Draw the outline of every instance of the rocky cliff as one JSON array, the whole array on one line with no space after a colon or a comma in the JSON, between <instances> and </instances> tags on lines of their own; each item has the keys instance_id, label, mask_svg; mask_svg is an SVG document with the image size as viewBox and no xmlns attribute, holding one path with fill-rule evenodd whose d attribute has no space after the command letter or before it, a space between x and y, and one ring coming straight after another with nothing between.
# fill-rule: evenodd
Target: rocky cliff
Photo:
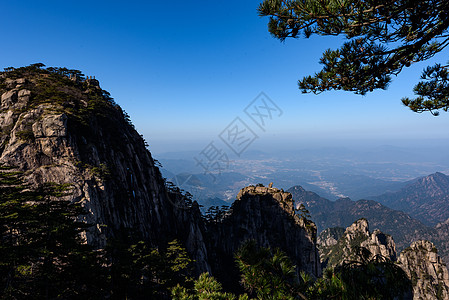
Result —
<instances>
[{"instance_id":1,"label":"rocky cliff","mask_svg":"<svg viewBox=\"0 0 449 300\"><path fill-rule=\"evenodd\" d=\"M259 246L281 249L287 253L299 270L303 270L314 276L319 276L321 271L318 251L316 247L316 225L311 221L300 217L295 213L294 204L291 194L272 187L251 186L241 189L228 214L221 220L210 227L210 240L212 244L210 248L218 255L217 259L211 259L212 269L223 270L219 273L231 274L234 266L232 262L234 253L244 241L255 240ZM221 278L224 283L226 278Z\"/></svg>"},{"instance_id":2,"label":"rocky cliff","mask_svg":"<svg viewBox=\"0 0 449 300\"><path fill-rule=\"evenodd\" d=\"M168 189L144 141L131 124L129 118L95 79L85 78L79 71L62 68L51 68L43 69L41 65L33 65L0 73L1 108L0 113L0 164L13 166L24 172L29 183L36 186L49 182L71 185L69 200L81 203L89 213L82 217L88 222L95 225L86 235L87 242L101 248L109 238L130 235L158 246L176 238L182 241L195 261L197 272L211 271L215 275L223 271L224 265L243 240L256 239L261 246L279 247L288 253L299 268L316 275L320 272L315 244L316 230L313 223L302 220L295 215L291 195L272 189L263 191L244 189L229 215L223 222L205 222L196 203L191 204L175 189Z\"/></svg>"},{"instance_id":3,"label":"rocky cliff","mask_svg":"<svg viewBox=\"0 0 449 300\"><path fill-rule=\"evenodd\" d=\"M412 282L414 293L414 299L449 299L449 274L445 264L441 261L436 248L431 242L425 241L418 241L411 244L411 246L403 250L398 258L398 262L402 269L405 271Z\"/></svg>"},{"instance_id":4,"label":"rocky cliff","mask_svg":"<svg viewBox=\"0 0 449 300\"><path fill-rule=\"evenodd\" d=\"M349 261L357 261L368 260L376 255L380 255L389 260L397 263L405 273L411 282L413 289L413 299L448 299L449 283L449 274L446 266L439 256L437 249L431 242L422 240L414 242L407 248L402 251L398 258L396 253L395 244L391 236L386 235L376 229L370 234L367 220L361 219L349 226L342 234L340 229L330 229L323 231L318 239L321 258L329 267L337 266ZM360 247L366 250L360 252Z\"/></svg>"},{"instance_id":5,"label":"rocky cliff","mask_svg":"<svg viewBox=\"0 0 449 300\"><path fill-rule=\"evenodd\" d=\"M353 222L361 218L366 218L372 227L377 228L383 232L394 237L398 252L406 248L413 242L419 240L428 240L434 243L439 250L441 256L445 262L449 261L449 222L447 221L439 224L434 227L427 226L418 220L411 217L402 211L394 210L381 204L381 203L371 200L363 200L353 201L348 198L342 198L335 201L331 201L312 192L304 190L301 186L296 186L289 189L297 205L304 204L309 211L312 218L317 225L319 234L327 228L342 227L350 226Z\"/></svg>"},{"instance_id":6,"label":"rocky cliff","mask_svg":"<svg viewBox=\"0 0 449 300\"><path fill-rule=\"evenodd\" d=\"M39 185L46 182L67 183L71 185L72 201L81 202L89 213L85 220L98 226L87 235L88 243L103 245L105 238L117 235L123 229L132 230L140 236L157 244L167 235L173 235L177 231L173 221L175 216L173 206L168 200L163 180L150 154L146 149L143 139L133 128L123 112L101 88L96 80L72 80L67 77L64 70L50 71L34 67L27 67L8 72L2 74L1 86L0 139L0 163L16 167L25 172L28 181L34 185Z\"/></svg>"},{"instance_id":7,"label":"rocky cliff","mask_svg":"<svg viewBox=\"0 0 449 300\"><path fill-rule=\"evenodd\" d=\"M338 236L333 236L329 234L329 230L322 235L321 234L319 247L321 260L328 266L332 267L345 262L352 261L356 261L361 260L359 248L362 247L370 252L367 252L368 256L363 258L368 260L377 255L380 255L393 261L396 261L396 247L393 239L391 236L384 234L379 230L375 230L371 233L369 230L368 220L364 219L359 219L346 229L342 235L335 241Z\"/></svg>"}]
</instances>

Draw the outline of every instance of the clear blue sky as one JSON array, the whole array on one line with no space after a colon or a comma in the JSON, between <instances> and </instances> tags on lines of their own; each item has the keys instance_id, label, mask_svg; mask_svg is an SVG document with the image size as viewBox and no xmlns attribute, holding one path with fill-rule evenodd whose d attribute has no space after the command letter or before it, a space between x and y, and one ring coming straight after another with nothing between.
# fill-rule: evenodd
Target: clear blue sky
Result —
<instances>
[{"instance_id":1,"label":"clear blue sky","mask_svg":"<svg viewBox=\"0 0 449 300\"><path fill-rule=\"evenodd\" d=\"M318 61L324 49L338 46L341 40L319 38L292 40L282 43L270 36L266 28L267 19L259 18L256 11L259 1L33 1L0 1L2 16L2 44L0 48L0 68L42 62L48 66L62 66L81 70L87 75L95 75L102 85L129 114L138 131L144 135L153 152L201 149L209 142L218 139L218 135L238 115L252 128L260 138L251 146L252 150L301 147L317 144L330 146L347 142L359 143L367 141L382 143L404 140L449 141L449 113L434 118L429 114L416 114L403 107L399 99L404 96L412 96L412 89L426 63L414 65L394 80L388 91L377 91L364 97L342 92L333 92L317 95L301 94L297 88L297 80L320 69ZM246 118L243 109L263 90L283 111L283 116L270 120L264 133ZM445 51L433 60L447 62L449 51Z\"/></svg>"}]
</instances>

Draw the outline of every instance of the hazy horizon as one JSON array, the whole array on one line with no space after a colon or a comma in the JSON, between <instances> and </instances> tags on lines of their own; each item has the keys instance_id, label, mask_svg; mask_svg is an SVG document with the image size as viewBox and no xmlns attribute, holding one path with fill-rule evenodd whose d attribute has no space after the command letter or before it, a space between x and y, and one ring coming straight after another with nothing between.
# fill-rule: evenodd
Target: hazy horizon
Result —
<instances>
[{"instance_id":1,"label":"hazy horizon","mask_svg":"<svg viewBox=\"0 0 449 300\"><path fill-rule=\"evenodd\" d=\"M281 151L296 151L313 149L334 148L352 148L360 150L364 149L384 147L413 148L414 150L425 149L429 150L449 147L449 140L441 139L370 139L323 139L295 139L271 137L262 135L252 144L248 148L242 155L250 151L261 151L269 154ZM202 151L210 142L214 141L233 156L238 157L221 142L217 136L211 136L211 139L191 140L168 140L160 141L148 139L149 147L150 152L155 156L163 155L169 153L189 152L193 154Z\"/></svg>"}]
</instances>

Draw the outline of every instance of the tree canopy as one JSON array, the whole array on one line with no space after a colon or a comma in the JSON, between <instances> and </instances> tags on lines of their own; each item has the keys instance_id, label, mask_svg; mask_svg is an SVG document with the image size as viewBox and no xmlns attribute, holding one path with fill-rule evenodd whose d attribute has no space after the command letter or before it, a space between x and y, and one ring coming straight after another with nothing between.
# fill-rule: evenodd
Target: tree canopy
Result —
<instances>
[{"instance_id":1,"label":"tree canopy","mask_svg":"<svg viewBox=\"0 0 449 300\"><path fill-rule=\"evenodd\" d=\"M348 38L338 50L329 49L324 52L320 61L323 66L322 70L312 76L307 76L298 81L299 89L304 93L312 92L316 94L330 90L339 90L350 91L363 95L376 89L386 89L391 81L392 75L398 75L403 69L414 63L427 60L443 50L449 44L449 2L444 0L417 1L413 0L301 0L264 0L258 7L259 16L269 16L268 30L276 38L283 41L287 38L309 37L315 34L323 36L344 36ZM415 112L428 111L437 116L440 110L447 111L449 107L449 92L448 65L438 63L423 70L420 82L415 85L414 90L416 97L412 99L406 97L402 99L403 104Z\"/></svg>"},{"instance_id":2,"label":"tree canopy","mask_svg":"<svg viewBox=\"0 0 449 300\"><path fill-rule=\"evenodd\" d=\"M52 184L46 184L37 189L31 189L24 181L23 174L9 167L0 166L0 299L53 299L57 298L66 299L99 299L104 293L102 282L106 279L106 275L102 260L98 252L94 251L89 245L85 244L80 233L87 229L89 225L77 220L80 215L84 214L84 210L79 203L71 203L61 198L68 193L67 186Z\"/></svg>"}]
</instances>

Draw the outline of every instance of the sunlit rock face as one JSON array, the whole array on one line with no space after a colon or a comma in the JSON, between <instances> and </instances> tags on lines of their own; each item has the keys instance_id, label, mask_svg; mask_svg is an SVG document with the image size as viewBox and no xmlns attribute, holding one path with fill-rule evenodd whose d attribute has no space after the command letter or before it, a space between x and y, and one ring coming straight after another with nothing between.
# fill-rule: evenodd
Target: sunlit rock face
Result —
<instances>
[{"instance_id":1,"label":"sunlit rock face","mask_svg":"<svg viewBox=\"0 0 449 300\"><path fill-rule=\"evenodd\" d=\"M413 299L448 299L449 295L449 274L446 266L438 254L438 250L431 242L422 240L413 242L410 247L403 250L397 258L395 244L392 237L384 234L378 230L369 231L368 222L366 219L360 219L347 228L342 234L339 230L328 230L321 232L319 240L319 247L322 261L332 267L345 263L357 261L368 260L379 255L386 259L393 261L402 268L409 279L413 288ZM365 249L363 253L369 257L362 257L359 250L361 247Z\"/></svg>"},{"instance_id":2,"label":"sunlit rock face","mask_svg":"<svg viewBox=\"0 0 449 300\"><path fill-rule=\"evenodd\" d=\"M368 220L362 218L355 222L342 233L337 235L333 234L330 234L331 229L322 232L319 239L320 241L319 245L321 257L321 259L326 266L333 267L349 261L357 261L361 260L359 248L361 247L367 249L365 260L369 260L376 256L380 255L393 261L396 261L396 247L392 237L383 233L377 229L372 232L369 231L369 227Z\"/></svg>"},{"instance_id":3,"label":"sunlit rock face","mask_svg":"<svg viewBox=\"0 0 449 300\"><path fill-rule=\"evenodd\" d=\"M29 74L23 78L6 79L1 92L1 100L0 125L2 130L0 163L16 167L25 172L28 181L35 186L47 182L66 183L71 185L71 200L82 203L89 213L84 218L89 222L98 226L87 235L89 243L103 245L106 237L113 236L121 229L133 230L143 237L155 241L161 239L161 232L171 230L173 216L169 202L164 199L166 194L162 178L150 154L146 149L142 138L125 119L122 110L116 105L103 96L104 91L85 82L73 82L67 78L41 74Z\"/></svg>"},{"instance_id":4,"label":"sunlit rock face","mask_svg":"<svg viewBox=\"0 0 449 300\"><path fill-rule=\"evenodd\" d=\"M131 235L136 239L143 239L156 247L176 238L185 244L192 258L196 260L196 268L198 272L210 271L207 261L207 253L202 234L204 229L198 207L185 207L182 196L166 189L165 183L143 139L137 132L127 116L100 86L97 80L72 80L66 76L42 70L27 70L18 75L16 71L1 73L0 82L1 108L0 115L0 164L12 166L24 172L26 180L34 187L50 182L70 185L70 194L67 199L74 202L79 202L86 208L87 214L79 217L93 225L84 235L87 242L97 247L103 247L109 239Z\"/></svg>"},{"instance_id":5,"label":"sunlit rock face","mask_svg":"<svg viewBox=\"0 0 449 300\"><path fill-rule=\"evenodd\" d=\"M431 242L422 240L413 243L407 248L402 251L398 259L398 263L412 281L414 295L414 299L449 299L449 274L446 266L442 261L435 246Z\"/></svg>"}]
</instances>

